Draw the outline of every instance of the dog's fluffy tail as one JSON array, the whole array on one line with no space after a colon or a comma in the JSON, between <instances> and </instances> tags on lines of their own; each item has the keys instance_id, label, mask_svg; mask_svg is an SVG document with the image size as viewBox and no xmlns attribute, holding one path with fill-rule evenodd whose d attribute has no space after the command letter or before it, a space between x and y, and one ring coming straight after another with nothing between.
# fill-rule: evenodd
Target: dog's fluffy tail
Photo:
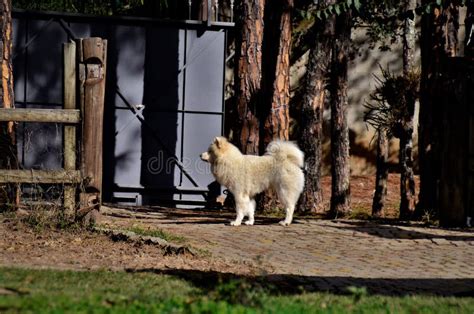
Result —
<instances>
[{"instance_id":1,"label":"dog's fluffy tail","mask_svg":"<svg viewBox=\"0 0 474 314\"><path fill-rule=\"evenodd\" d=\"M302 169L304 166L304 154L298 147L295 143L288 141L275 140L270 143L267 147L266 152L267 155L271 155L277 159L287 160L293 163Z\"/></svg>"}]
</instances>

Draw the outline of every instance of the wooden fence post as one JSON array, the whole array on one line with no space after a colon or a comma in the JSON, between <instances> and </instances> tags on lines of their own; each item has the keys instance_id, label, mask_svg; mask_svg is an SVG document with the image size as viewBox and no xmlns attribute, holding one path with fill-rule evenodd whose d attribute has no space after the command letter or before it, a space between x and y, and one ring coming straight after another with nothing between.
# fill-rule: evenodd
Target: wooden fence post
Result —
<instances>
[{"instance_id":1,"label":"wooden fence post","mask_svg":"<svg viewBox=\"0 0 474 314\"><path fill-rule=\"evenodd\" d=\"M64 109L76 109L76 45L73 41L69 43L65 43L63 47L64 55ZM76 125L64 125L64 170L76 170ZM72 185L65 185L64 190L64 205L66 217L73 217L76 205L76 187Z\"/></svg>"},{"instance_id":2,"label":"wooden fence post","mask_svg":"<svg viewBox=\"0 0 474 314\"><path fill-rule=\"evenodd\" d=\"M106 67L107 41L96 37L78 40L79 78L80 103L83 121L82 128L81 170L84 180L84 189L80 196L81 206L81 210L77 213L77 217L81 218L94 209L99 209L101 202L102 180L103 121Z\"/></svg>"}]
</instances>

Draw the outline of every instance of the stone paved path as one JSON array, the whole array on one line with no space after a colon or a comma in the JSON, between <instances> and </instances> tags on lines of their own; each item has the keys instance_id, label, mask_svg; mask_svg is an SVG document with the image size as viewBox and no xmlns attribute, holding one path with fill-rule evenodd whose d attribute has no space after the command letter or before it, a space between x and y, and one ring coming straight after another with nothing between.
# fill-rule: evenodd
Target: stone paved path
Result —
<instances>
[{"instance_id":1,"label":"stone paved path","mask_svg":"<svg viewBox=\"0 0 474 314\"><path fill-rule=\"evenodd\" d=\"M103 221L119 226L129 224L133 215L133 223L162 229L185 237L191 246L210 252L212 256L257 265L269 279L285 280L306 287L319 290L333 290L343 289L349 286L365 286L372 292L393 294L419 292L464 296L474 296L474 230L447 230L435 228L380 224L361 221L338 221L298 219L290 227L284 227L277 224L279 219L257 218L254 226L230 227L227 222L232 218L233 214L185 210L173 210L157 212L134 212L115 209L105 209L106 213L114 213Z\"/></svg>"}]
</instances>

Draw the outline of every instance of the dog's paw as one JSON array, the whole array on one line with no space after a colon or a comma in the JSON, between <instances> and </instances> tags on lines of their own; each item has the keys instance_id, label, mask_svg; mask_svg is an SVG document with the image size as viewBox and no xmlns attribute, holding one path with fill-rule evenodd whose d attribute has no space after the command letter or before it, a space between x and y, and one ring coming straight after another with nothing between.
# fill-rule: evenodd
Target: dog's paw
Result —
<instances>
[{"instance_id":1,"label":"dog's paw","mask_svg":"<svg viewBox=\"0 0 474 314\"><path fill-rule=\"evenodd\" d=\"M241 224L241 222L233 221L231 221L230 224L232 226L240 226Z\"/></svg>"},{"instance_id":2,"label":"dog's paw","mask_svg":"<svg viewBox=\"0 0 474 314\"><path fill-rule=\"evenodd\" d=\"M254 221L245 221L244 223L247 225L253 225L254 223Z\"/></svg>"},{"instance_id":3,"label":"dog's paw","mask_svg":"<svg viewBox=\"0 0 474 314\"><path fill-rule=\"evenodd\" d=\"M279 222L280 225L285 226L289 226L291 223L284 220L283 220Z\"/></svg>"}]
</instances>

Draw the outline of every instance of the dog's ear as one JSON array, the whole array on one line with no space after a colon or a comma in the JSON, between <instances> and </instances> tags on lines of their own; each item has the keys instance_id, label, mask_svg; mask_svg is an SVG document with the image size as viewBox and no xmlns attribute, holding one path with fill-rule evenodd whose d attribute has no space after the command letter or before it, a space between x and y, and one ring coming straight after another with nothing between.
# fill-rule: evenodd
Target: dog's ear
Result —
<instances>
[{"instance_id":1,"label":"dog's ear","mask_svg":"<svg viewBox=\"0 0 474 314\"><path fill-rule=\"evenodd\" d=\"M223 138L219 137L215 137L214 139L214 143L218 148L222 148L223 140Z\"/></svg>"}]
</instances>

